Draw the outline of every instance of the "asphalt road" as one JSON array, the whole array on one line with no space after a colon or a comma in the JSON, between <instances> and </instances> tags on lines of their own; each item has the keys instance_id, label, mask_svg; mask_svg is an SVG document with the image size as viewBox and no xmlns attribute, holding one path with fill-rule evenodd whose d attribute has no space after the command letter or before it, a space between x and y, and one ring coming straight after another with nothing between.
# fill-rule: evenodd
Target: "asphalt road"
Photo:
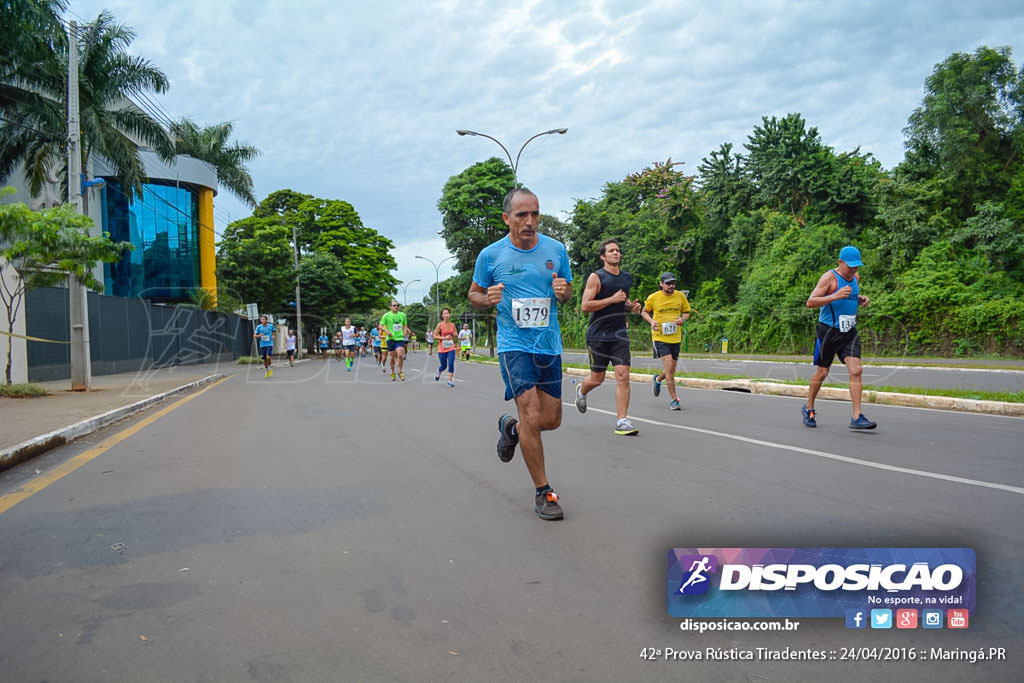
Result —
<instances>
[{"instance_id":1,"label":"asphalt road","mask_svg":"<svg viewBox=\"0 0 1024 683\"><path fill-rule=\"evenodd\" d=\"M505 465L495 457L496 417L505 410L496 366L458 364L456 389L434 383L422 352L409 363L406 382L391 382L365 360L350 374L341 363L312 361L278 369L269 381L253 366L166 412L119 425L0 474L0 501L69 464L91 459L0 514L0 679L16 681L660 681L664 680L747 681L1019 681L1024 659L1024 607L1020 601L1024 422L1020 419L868 405L880 428L870 433L850 432L848 403L821 401L816 431L801 425L798 398L681 389L682 412L670 412L645 383L635 385L631 413L641 430L637 438L613 436L612 386L596 389L584 416L567 403L573 387L566 377L563 426L545 435L550 480L562 496L566 520L544 523L533 513L532 486L519 456ZM967 631L853 631L840 620L802 619L798 632L685 633L665 609L666 552L681 547L968 546L978 553L978 609ZM883 646L962 649L1006 647L1004 662L890 662L644 661L644 647L808 649Z\"/></svg>"},{"instance_id":2,"label":"asphalt road","mask_svg":"<svg viewBox=\"0 0 1024 683\"><path fill-rule=\"evenodd\" d=\"M904 364L898 359L864 359L864 381L866 385L896 387L918 387L930 389L951 389L978 390L1010 393L1024 391L1024 369L990 369L971 367L926 367ZM680 358L676 374L707 373L770 380L809 380L815 371L809 358L802 362L795 361L753 360L732 359L725 355L721 357L703 358ZM662 368L661 361L647 355L633 354L632 367L643 368ZM844 365L836 359L827 381L831 383L847 383L849 378ZM567 362L584 364L589 361L585 353L570 353L565 356ZM908 363L917 361L907 359Z\"/></svg>"}]
</instances>

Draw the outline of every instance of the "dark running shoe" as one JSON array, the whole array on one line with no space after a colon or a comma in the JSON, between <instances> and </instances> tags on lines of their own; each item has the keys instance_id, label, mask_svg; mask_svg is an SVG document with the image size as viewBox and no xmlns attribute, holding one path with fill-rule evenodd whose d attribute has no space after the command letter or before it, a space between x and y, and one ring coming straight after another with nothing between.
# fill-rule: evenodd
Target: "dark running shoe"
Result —
<instances>
[{"instance_id":1,"label":"dark running shoe","mask_svg":"<svg viewBox=\"0 0 1024 683\"><path fill-rule=\"evenodd\" d=\"M500 437L497 446L497 452L500 461L506 463L511 461L514 456L515 450L519 440L518 435L513 429L517 423L516 419L507 414L503 414L499 419L498 425Z\"/></svg>"},{"instance_id":2,"label":"dark running shoe","mask_svg":"<svg viewBox=\"0 0 1024 683\"><path fill-rule=\"evenodd\" d=\"M802 408L803 423L804 423L806 427L812 428L816 428L816 418L815 420L816 411L813 409L807 409L806 403Z\"/></svg>"},{"instance_id":3,"label":"dark running shoe","mask_svg":"<svg viewBox=\"0 0 1024 683\"><path fill-rule=\"evenodd\" d=\"M535 494L535 509L537 514L541 519L550 521L563 519L563 512L558 502L559 498L557 493L550 489L544 492Z\"/></svg>"},{"instance_id":4,"label":"dark running shoe","mask_svg":"<svg viewBox=\"0 0 1024 683\"><path fill-rule=\"evenodd\" d=\"M658 379L658 375L653 376L653 394L655 398L660 396L662 382Z\"/></svg>"},{"instance_id":5,"label":"dark running shoe","mask_svg":"<svg viewBox=\"0 0 1024 683\"><path fill-rule=\"evenodd\" d=\"M869 430L877 428L877 423L869 420L861 413L856 419L851 419L849 427L852 430Z\"/></svg>"}]
</instances>

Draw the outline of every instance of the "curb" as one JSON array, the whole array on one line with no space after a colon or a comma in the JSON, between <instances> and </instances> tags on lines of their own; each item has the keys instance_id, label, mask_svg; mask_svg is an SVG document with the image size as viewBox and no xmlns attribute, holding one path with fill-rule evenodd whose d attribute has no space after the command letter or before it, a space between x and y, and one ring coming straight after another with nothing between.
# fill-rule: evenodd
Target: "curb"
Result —
<instances>
[{"instance_id":1,"label":"curb","mask_svg":"<svg viewBox=\"0 0 1024 683\"><path fill-rule=\"evenodd\" d=\"M864 390L861 403L869 403L979 413L1015 417L1024 417L1024 404L984 400ZM747 379L722 380L676 377L676 385L690 388L727 390L749 393L807 398L807 386L783 384ZM817 397L828 400L849 400L849 389L822 387ZM654 375L643 373L630 373L630 380L651 383ZM589 376L589 370L577 368L564 368L563 373L572 375Z\"/></svg>"},{"instance_id":2,"label":"curb","mask_svg":"<svg viewBox=\"0 0 1024 683\"><path fill-rule=\"evenodd\" d=\"M204 385L224 377L224 374L214 374L171 390L81 421L70 426L53 431L0 451L0 472L8 469L35 456L95 432L102 428L147 408L165 399L179 394L191 392Z\"/></svg>"}]
</instances>

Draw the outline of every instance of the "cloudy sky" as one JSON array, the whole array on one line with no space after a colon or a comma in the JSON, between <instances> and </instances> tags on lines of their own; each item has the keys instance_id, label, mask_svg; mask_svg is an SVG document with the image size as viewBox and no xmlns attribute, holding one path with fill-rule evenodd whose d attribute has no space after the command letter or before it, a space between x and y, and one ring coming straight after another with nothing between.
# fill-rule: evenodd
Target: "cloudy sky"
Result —
<instances>
[{"instance_id":1,"label":"cloudy sky","mask_svg":"<svg viewBox=\"0 0 1024 683\"><path fill-rule=\"evenodd\" d=\"M485 137L457 137L456 128L474 129L500 139L513 153L534 133L565 126L569 133L538 138L523 151L518 178L540 196L542 211L566 219L576 199L598 198L604 185L660 160L684 161L691 172L725 141L740 148L762 117L800 113L838 153L858 147L891 167L903 160L903 127L922 97L924 81L936 64L954 52L972 52L980 45L1012 47L1016 64L1024 65L1024 7L1008 0L843 1L756 0L718 3L675 0L523 0L516 2L453 0L280 0L72 0L68 18L89 21L105 8L138 33L132 51L161 68L171 81L170 92L152 99L173 119L184 114L203 124L233 120L237 139L262 149L262 157L250 165L258 198L283 188L351 202L365 223L396 242L397 277L408 284L407 301L419 301L434 281L435 269L416 254L439 262L446 257L436 204L446 180L472 164L504 152ZM217 230L250 212L224 190L216 197ZM453 274L443 263L439 278Z\"/></svg>"}]
</instances>

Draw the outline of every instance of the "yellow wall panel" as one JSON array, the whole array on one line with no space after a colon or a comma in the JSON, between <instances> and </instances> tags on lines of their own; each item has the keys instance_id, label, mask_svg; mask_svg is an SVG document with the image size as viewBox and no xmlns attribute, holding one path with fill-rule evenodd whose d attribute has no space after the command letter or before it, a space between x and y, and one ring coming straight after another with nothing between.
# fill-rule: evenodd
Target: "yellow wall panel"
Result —
<instances>
[{"instance_id":1,"label":"yellow wall panel","mask_svg":"<svg viewBox=\"0 0 1024 683\"><path fill-rule=\"evenodd\" d=\"M199 240L200 262L200 286L211 295L210 306L216 306L217 293L213 205L214 191L209 189L201 189L200 193L199 210Z\"/></svg>"}]
</instances>

